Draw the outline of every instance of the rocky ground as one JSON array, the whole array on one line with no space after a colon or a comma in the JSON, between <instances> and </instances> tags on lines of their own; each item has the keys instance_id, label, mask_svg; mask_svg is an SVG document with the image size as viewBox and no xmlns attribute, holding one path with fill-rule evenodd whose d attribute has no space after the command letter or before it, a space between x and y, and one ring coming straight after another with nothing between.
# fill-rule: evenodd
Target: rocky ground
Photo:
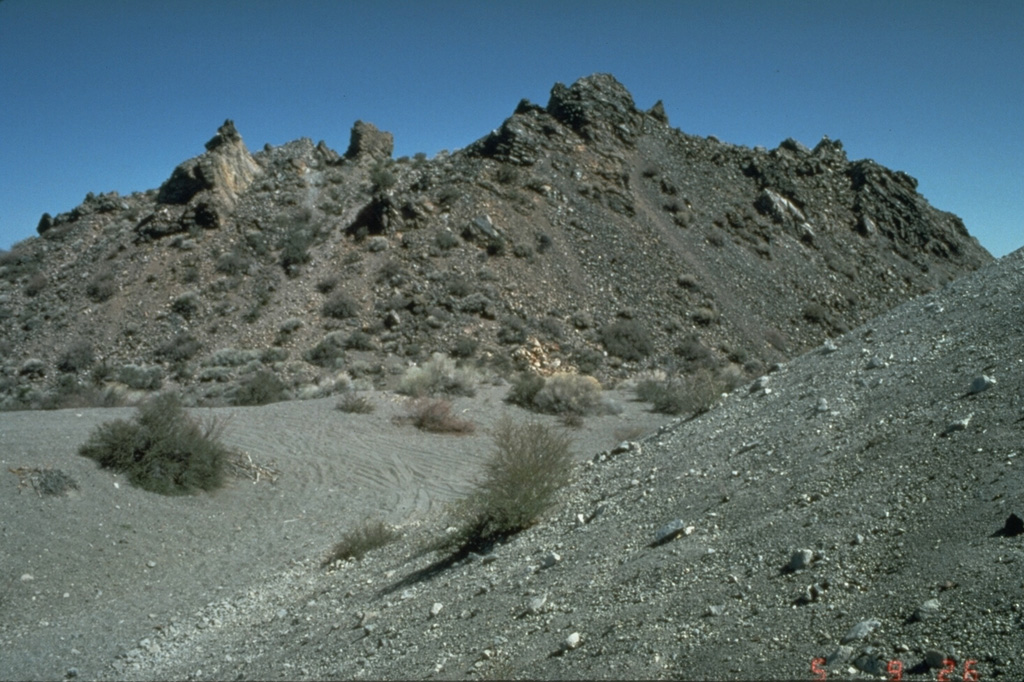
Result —
<instances>
[{"instance_id":1,"label":"rocky ground","mask_svg":"<svg viewBox=\"0 0 1024 682\"><path fill-rule=\"evenodd\" d=\"M232 123L222 124L201 155L181 163L159 189L123 196L115 192L91 194L77 208L41 217L37 236L0 255L0 409L81 407L129 403L147 391L174 389L196 406L247 404L260 381L267 399L325 397L356 380L389 389L409 364L441 351L502 373L575 369L607 382L651 368L687 375L704 368L756 377L769 367L992 260L956 216L931 207L908 173L887 169L868 159L849 161L840 141L824 138L811 148L789 138L773 149L743 147L673 129L660 102L643 111L615 78L599 74L553 88L546 107L522 101L498 128L465 149L435 156L392 159L392 135L358 121L344 155L308 138L251 152Z\"/></svg>"},{"instance_id":2,"label":"rocky ground","mask_svg":"<svg viewBox=\"0 0 1024 682\"><path fill-rule=\"evenodd\" d=\"M341 415L328 400L220 410L233 416L227 438L278 476L255 483L242 479L218 494L168 499L136 490L73 454L92 426L122 412L107 410L8 413L1 416L6 474L1 487L4 591L0 593L0 677L136 679L519 678L843 679L878 677L899 670L909 678L1024 679L1024 633L1021 436L1024 419L1024 251L1019 251L827 342L727 395L708 414L665 424L622 395L623 415L588 418L573 434L581 463L555 510L540 523L486 554L451 565L425 547L446 533L445 503L463 491L488 449L486 429L506 409L498 386L457 404L482 427L473 437L425 436L390 423L387 394L374 394L382 407L372 415ZM377 513L402 527L401 539L356 561L321 567L334 535ZM79 485L67 495L42 495L41 470L48 465L68 473Z\"/></svg>"}]
</instances>

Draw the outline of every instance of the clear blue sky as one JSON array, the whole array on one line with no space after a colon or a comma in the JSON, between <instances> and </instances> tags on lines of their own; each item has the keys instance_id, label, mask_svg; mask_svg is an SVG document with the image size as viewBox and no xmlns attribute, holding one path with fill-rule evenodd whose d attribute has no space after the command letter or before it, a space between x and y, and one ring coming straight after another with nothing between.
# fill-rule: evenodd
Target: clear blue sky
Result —
<instances>
[{"instance_id":1,"label":"clear blue sky","mask_svg":"<svg viewBox=\"0 0 1024 682\"><path fill-rule=\"evenodd\" d=\"M685 132L748 146L774 147L789 136L812 146L824 135L842 140L850 159L869 158L919 178L919 189L934 206L961 215L971 232L997 257L1024 245L1024 3L1020 0L692 1L380 1L5 0L0 3L0 249L33 235L41 213L70 211L89 192L129 192L159 187L178 163L198 154L223 120L232 117L251 150L307 136L344 152L352 123L361 118L395 134L395 156L463 147L499 126L523 97L545 105L551 86L597 72L613 73L630 91L640 109L662 99L672 124Z\"/></svg>"}]
</instances>

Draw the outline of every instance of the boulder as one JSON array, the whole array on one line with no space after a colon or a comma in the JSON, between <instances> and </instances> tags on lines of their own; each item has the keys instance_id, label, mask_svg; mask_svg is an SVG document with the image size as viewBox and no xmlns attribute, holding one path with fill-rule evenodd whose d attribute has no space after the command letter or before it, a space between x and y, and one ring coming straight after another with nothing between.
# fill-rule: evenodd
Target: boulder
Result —
<instances>
[{"instance_id":1,"label":"boulder","mask_svg":"<svg viewBox=\"0 0 1024 682\"><path fill-rule=\"evenodd\" d=\"M259 166L249 152L231 120L226 120L213 138L206 143L206 152L179 165L168 180L160 187L157 197L158 204L187 204L200 192L211 191L232 204L239 194L246 189L261 172Z\"/></svg>"},{"instance_id":2,"label":"boulder","mask_svg":"<svg viewBox=\"0 0 1024 682\"><path fill-rule=\"evenodd\" d=\"M557 82L552 89L546 111L560 122L574 130L585 139L593 141L612 141L616 138L623 142L633 143L639 133L643 115L638 111L628 90L610 74L596 74L577 80L570 88Z\"/></svg>"},{"instance_id":3,"label":"boulder","mask_svg":"<svg viewBox=\"0 0 1024 682\"><path fill-rule=\"evenodd\" d=\"M388 159L392 156L394 142L392 133L378 130L373 124L359 120L352 126L350 144L345 154L346 158L359 161L364 160L380 161Z\"/></svg>"}]
</instances>

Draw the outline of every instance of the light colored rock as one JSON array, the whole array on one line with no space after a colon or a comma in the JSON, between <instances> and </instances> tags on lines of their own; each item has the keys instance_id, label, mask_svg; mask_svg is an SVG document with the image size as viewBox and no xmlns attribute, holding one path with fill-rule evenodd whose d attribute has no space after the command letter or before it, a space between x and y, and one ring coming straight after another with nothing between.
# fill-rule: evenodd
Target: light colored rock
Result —
<instances>
[{"instance_id":1,"label":"light colored rock","mask_svg":"<svg viewBox=\"0 0 1024 682\"><path fill-rule=\"evenodd\" d=\"M580 645L581 641L581 636L579 632L574 632L567 636L564 644L566 650L571 650L575 649Z\"/></svg>"},{"instance_id":2,"label":"light colored rock","mask_svg":"<svg viewBox=\"0 0 1024 682\"><path fill-rule=\"evenodd\" d=\"M845 636L840 640L840 644L846 644L863 639L882 624L878 619L867 619L859 623L849 630Z\"/></svg>"},{"instance_id":3,"label":"light colored rock","mask_svg":"<svg viewBox=\"0 0 1024 682\"><path fill-rule=\"evenodd\" d=\"M795 552L786 566L786 570L793 572L805 569L810 566L813 561L814 555L813 551L809 549L800 549Z\"/></svg>"}]
</instances>

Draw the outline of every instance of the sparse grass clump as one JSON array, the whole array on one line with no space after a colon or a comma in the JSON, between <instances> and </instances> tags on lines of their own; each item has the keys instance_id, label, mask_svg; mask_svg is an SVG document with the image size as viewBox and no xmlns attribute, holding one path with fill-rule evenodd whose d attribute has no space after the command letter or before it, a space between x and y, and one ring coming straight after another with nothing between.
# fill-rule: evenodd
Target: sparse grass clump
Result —
<instances>
[{"instance_id":1,"label":"sparse grass clump","mask_svg":"<svg viewBox=\"0 0 1024 682\"><path fill-rule=\"evenodd\" d=\"M456 361L442 353L434 353L431 359L419 366L410 367L403 376L398 389L400 393L414 397L421 397L431 395L474 396L480 375L474 368L467 366L459 366Z\"/></svg>"},{"instance_id":2,"label":"sparse grass clump","mask_svg":"<svg viewBox=\"0 0 1024 682\"><path fill-rule=\"evenodd\" d=\"M146 490L163 494L184 494L198 489L212 490L220 487L224 481L225 465L231 451L219 441L223 423L215 419L204 423L196 422L187 413L175 394L161 394L140 406L134 420L128 421L119 419L99 425L79 449L79 454L97 461L101 466L125 473L131 483Z\"/></svg>"},{"instance_id":3,"label":"sparse grass clump","mask_svg":"<svg viewBox=\"0 0 1024 682\"><path fill-rule=\"evenodd\" d=\"M376 409L374 404L368 397L352 392L346 392L339 401L336 407L340 411L352 414L367 414L371 413Z\"/></svg>"},{"instance_id":4,"label":"sparse grass clump","mask_svg":"<svg viewBox=\"0 0 1024 682\"><path fill-rule=\"evenodd\" d=\"M517 424L505 416L493 430L494 452L484 467L484 476L461 506L463 520L452 542L462 551L484 550L533 525L554 505L556 493L569 482L572 468L571 440L566 434L537 423Z\"/></svg>"},{"instance_id":5,"label":"sparse grass clump","mask_svg":"<svg viewBox=\"0 0 1024 682\"><path fill-rule=\"evenodd\" d=\"M328 566L340 561L351 559L360 559L372 550L382 547L398 539L401 535L395 528L378 519L376 520L369 520L345 533L332 549L330 555L323 561L323 566Z\"/></svg>"},{"instance_id":6,"label":"sparse grass clump","mask_svg":"<svg viewBox=\"0 0 1024 682\"><path fill-rule=\"evenodd\" d=\"M409 402L406 416L397 421L410 423L420 430L436 433L469 434L475 430L475 425L470 421L459 417L452 413L452 405L448 400L433 398L418 398Z\"/></svg>"}]
</instances>

